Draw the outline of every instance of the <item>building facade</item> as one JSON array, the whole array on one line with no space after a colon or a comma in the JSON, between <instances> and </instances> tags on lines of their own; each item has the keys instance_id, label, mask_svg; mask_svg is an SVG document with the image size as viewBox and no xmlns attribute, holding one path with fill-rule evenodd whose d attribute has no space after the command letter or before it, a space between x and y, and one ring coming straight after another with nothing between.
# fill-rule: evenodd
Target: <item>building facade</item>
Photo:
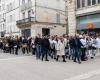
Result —
<instances>
[{"instance_id":1,"label":"building facade","mask_svg":"<svg viewBox=\"0 0 100 80\"><path fill-rule=\"evenodd\" d=\"M77 0L77 4L76 2L77 6L77 12L76 10L77 19L77 30L79 30L80 32L80 30L86 33L88 32L91 33L96 33L94 32L99 33L100 33L100 0Z\"/></svg>"},{"instance_id":2,"label":"building facade","mask_svg":"<svg viewBox=\"0 0 100 80\"><path fill-rule=\"evenodd\" d=\"M5 33L6 26L5 21L6 21L5 8L5 0L0 0L0 37L3 37Z\"/></svg>"},{"instance_id":3,"label":"building facade","mask_svg":"<svg viewBox=\"0 0 100 80\"><path fill-rule=\"evenodd\" d=\"M68 0L68 5L67 3L68 11L68 15L69 21L68 19L69 22L68 23L69 27L68 25L69 29L69 33L70 35L73 31L74 32L73 35L74 35L78 32L76 31L80 32L84 33L82 32L87 33L100 33L100 0ZM72 9L69 8L70 6L71 8ZM74 30L73 28L74 26ZM74 15L71 15L72 14Z\"/></svg>"},{"instance_id":4,"label":"building facade","mask_svg":"<svg viewBox=\"0 0 100 80\"><path fill-rule=\"evenodd\" d=\"M29 36L36 36L37 34L46 35L59 35L66 34L66 24L67 24L66 20L65 5L65 1L63 0L41 0L43 1L39 0L0 0L0 37L7 36L24 35L28 37Z\"/></svg>"},{"instance_id":5,"label":"building facade","mask_svg":"<svg viewBox=\"0 0 100 80\"><path fill-rule=\"evenodd\" d=\"M66 23L65 2L64 0L41 0L43 1L39 0L20 0L20 18L17 22L17 27L21 30L21 34L23 35L30 36L36 36L37 34L41 34L41 36L44 35L61 35L66 33Z\"/></svg>"},{"instance_id":6,"label":"building facade","mask_svg":"<svg viewBox=\"0 0 100 80\"><path fill-rule=\"evenodd\" d=\"M18 27L17 29L16 21L19 20L19 16L20 18L19 14L20 8L19 9L20 3L19 5L19 0L5 0L5 7L6 21L5 20L6 27L6 31L5 36L10 36L14 35L12 36L19 35L20 35L20 31Z\"/></svg>"}]
</instances>

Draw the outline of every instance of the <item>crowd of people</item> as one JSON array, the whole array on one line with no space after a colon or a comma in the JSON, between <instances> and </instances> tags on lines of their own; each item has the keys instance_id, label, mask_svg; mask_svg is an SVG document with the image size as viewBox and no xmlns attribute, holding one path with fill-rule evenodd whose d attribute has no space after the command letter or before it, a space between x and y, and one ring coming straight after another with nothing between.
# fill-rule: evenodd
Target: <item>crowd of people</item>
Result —
<instances>
[{"instance_id":1,"label":"crowd of people","mask_svg":"<svg viewBox=\"0 0 100 80\"><path fill-rule=\"evenodd\" d=\"M7 37L1 38L0 45L0 47L4 53L7 53L14 54L18 55L21 48L23 54L24 54L28 53L27 54L31 53L36 56L37 61L39 59L43 61L46 60L44 61L49 61L50 59L50 58L55 60L56 61L60 61L60 58L62 58L62 61L65 62L66 62L67 59L72 60L75 62L78 62L80 65L82 62L83 61L87 61L90 57L90 59L94 59L98 52L99 55L100 53L100 35L90 36L86 34L81 35L77 34L74 36L70 36L66 35L60 36L56 35L52 36L42 36L42 37L38 34L36 37L32 38L33 37L28 37L28 38L24 36L20 37L16 36L17 37Z\"/></svg>"}]
</instances>

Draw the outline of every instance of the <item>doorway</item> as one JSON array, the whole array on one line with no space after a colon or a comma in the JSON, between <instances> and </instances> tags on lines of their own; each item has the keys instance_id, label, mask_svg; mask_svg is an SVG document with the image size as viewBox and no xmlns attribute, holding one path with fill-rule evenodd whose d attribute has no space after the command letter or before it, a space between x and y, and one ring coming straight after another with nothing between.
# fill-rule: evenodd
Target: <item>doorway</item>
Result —
<instances>
[{"instance_id":1,"label":"doorway","mask_svg":"<svg viewBox=\"0 0 100 80\"><path fill-rule=\"evenodd\" d=\"M26 37L32 36L31 35L31 29L24 29L22 30L21 31L22 35Z\"/></svg>"},{"instance_id":2,"label":"doorway","mask_svg":"<svg viewBox=\"0 0 100 80\"><path fill-rule=\"evenodd\" d=\"M42 34L43 36L47 36L50 35L50 29L48 28L42 28Z\"/></svg>"}]
</instances>

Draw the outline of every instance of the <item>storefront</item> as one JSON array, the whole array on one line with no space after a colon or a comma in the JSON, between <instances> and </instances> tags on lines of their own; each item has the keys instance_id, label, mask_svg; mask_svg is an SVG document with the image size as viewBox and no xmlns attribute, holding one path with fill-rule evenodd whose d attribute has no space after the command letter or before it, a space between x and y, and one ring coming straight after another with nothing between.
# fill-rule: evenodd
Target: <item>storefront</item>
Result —
<instances>
[{"instance_id":1,"label":"storefront","mask_svg":"<svg viewBox=\"0 0 100 80\"><path fill-rule=\"evenodd\" d=\"M100 33L100 13L96 14L94 14L83 16L77 17L77 30L78 32L91 33Z\"/></svg>"}]
</instances>

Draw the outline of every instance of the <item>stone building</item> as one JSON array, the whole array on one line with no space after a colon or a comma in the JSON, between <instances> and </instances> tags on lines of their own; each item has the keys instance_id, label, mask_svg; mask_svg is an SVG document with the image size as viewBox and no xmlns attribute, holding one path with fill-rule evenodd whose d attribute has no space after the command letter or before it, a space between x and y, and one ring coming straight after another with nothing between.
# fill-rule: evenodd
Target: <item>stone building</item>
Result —
<instances>
[{"instance_id":1,"label":"stone building","mask_svg":"<svg viewBox=\"0 0 100 80\"><path fill-rule=\"evenodd\" d=\"M6 18L5 13L5 0L0 0L0 37L3 37L5 33L5 25L6 27L5 23L5 19L6 21L5 16Z\"/></svg>"},{"instance_id":2,"label":"stone building","mask_svg":"<svg viewBox=\"0 0 100 80\"><path fill-rule=\"evenodd\" d=\"M66 33L66 26L67 22L66 24L65 2L64 0L41 0L43 1L39 0L0 0L0 34L4 36L7 36L24 35L28 37L29 36L36 36L37 34L46 35L61 35ZM1 9L2 7L2 11Z\"/></svg>"},{"instance_id":3,"label":"stone building","mask_svg":"<svg viewBox=\"0 0 100 80\"><path fill-rule=\"evenodd\" d=\"M96 33L100 33L100 0L69 0L67 1L68 13L68 22L69 34L76 35L74 34L78 32L77 31L81 33L89 33L93 34Z\"/></svg>"},{"instance_id":4,"label":"stone building","mask_svg":"<svg viewBox=\"0 0 100 80\"><path fill-rule=\"evenodd\" d=\"M44 35L61 35L66 34L66 22L65 7L65 1L63 0L41 0L43 1L39 0L20 0L20 18L17 22L17 27L22 31L20 31L22 35L31 36L36 36L37 34L41 34L41 36Z\"/></svg>"}]
</instances>

